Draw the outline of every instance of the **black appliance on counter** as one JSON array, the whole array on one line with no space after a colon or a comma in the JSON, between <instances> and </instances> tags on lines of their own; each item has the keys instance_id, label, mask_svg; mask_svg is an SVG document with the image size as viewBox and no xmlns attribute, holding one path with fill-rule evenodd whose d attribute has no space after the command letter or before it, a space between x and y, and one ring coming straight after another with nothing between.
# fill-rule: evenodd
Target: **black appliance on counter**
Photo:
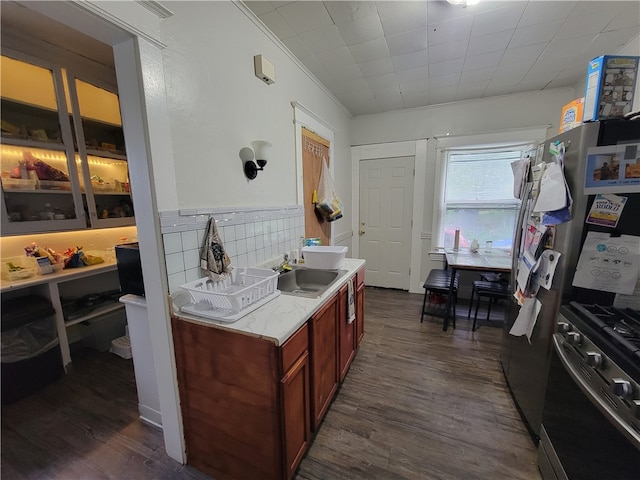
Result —
<instances>
[{"instance_id":1,"label":"black appliance on counter","mask_svg":"<svg viewBox=\"0 0 640 480\"><path fill-rule=\"evenodd\" d=\"M608 357L590 355L597 352L590 348L577 356L584 355L579 366L572 368L563 363L563 353L581 345L598 345L601 350L611 353L611 349L601 347L610 343L600 337L591 338L591 330L579 334L565 317L575 317L576 307L568 305L573 301L611 307L615 294L575 288L572 284L583 243L589 230L640 236L640 193L615 193L628 198L616 230L584 223L595 195L584 195L584 188L588 150L593 147L625 144L640 157L640 147L632 146L640 143L640 121L611 120L585 124L549 139L544 144L544 162L553 161L548 149L552 142L563 142L566 148L564 159L564 174L573 199L572 220L556 226L553 250L562 253L550 289L540 288L536 297L542 305L529 343L526 337L516 337L509 334L520 309L516 301L508 305L501 361L506 379L517 406L533 438L539 444L539 466L544 478L579 480L594 478L626 479L631 477L602 474L597 465L604 455L596 453L588 443L602 433L604 440L596 443L600 446L607 441L617 444L620 453L613 456L617 461L633 466L640 456L640 442L632 435L608 436L608 431L620 431L620 424L602 412L602 402L616 404L619 390L629 388L617 386L616 380L629 377L625 364L619 365L626 374L607 378L605 392L599 387L600 399L591 396L574 373L583 373L593 378L609 375L590 358L599 358L609 366L615 361ZM521 253L524 220L532 199L523 198L514 241L514 261L512 279L517 277L517 266ZM640 439L639 407L640 390L636 385L633 396L620 401L635 408L633 428ZM572 424L575 416L569 413L580 409L579 418ZM586 471L600 472L600 476L582 475ZM640 362L640 357L631 356L637 366ZM579 470L573 469L576 464L582 465Z\"/></svg>"},{"instance_id":2,"label":"black appliance on counter","mask_svg":"<svg viewBox=\"0 0 640 480\"><path fill-rule=\"evenodd\" d=\"M134 242L115 246L118 275L122 294L132 294L141 296L145 296L143 276L138 243Z\"/></svg>"}]
</instances>

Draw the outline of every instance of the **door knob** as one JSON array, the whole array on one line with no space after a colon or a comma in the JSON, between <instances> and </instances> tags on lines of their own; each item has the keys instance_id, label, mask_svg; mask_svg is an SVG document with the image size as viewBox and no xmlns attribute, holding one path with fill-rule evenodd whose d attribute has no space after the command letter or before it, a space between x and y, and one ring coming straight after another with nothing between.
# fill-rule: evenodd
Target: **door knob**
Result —
<instances>
[{"instance_id":1,"label":"door knob","mask_svg":"<svg viewBox=\"0 0 640 480\"><path fill-rule=\"evenodd\" d=\"M359 233L360 237L361 236L365 234L365 231L364 230L360 230Z\"/></svg>"},{"instance_id":2,"label":"door knob","mask_svg":"<svg viewBox=\"0 0 640 480\"><path fill-rule=\"evenodd\" d=\"M361 222L361 225L364 226L367 224L365 222Z\"/></svg>"}]
</instances>

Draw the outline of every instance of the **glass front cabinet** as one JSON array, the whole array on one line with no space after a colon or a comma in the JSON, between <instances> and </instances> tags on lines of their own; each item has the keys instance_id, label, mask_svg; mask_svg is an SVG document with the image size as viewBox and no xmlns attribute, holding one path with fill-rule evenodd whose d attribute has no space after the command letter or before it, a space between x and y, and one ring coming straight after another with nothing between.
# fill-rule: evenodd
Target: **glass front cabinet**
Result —
<instances>
[{"instance_id":1,"label":"glass front cabinet","mask_svg":"<svg viewBox=\"0 0 640 480\"><path fill-rule=\"evenodd\" d=\"M116 93L77 78L67 69L44 62L24 59L3 54L0 58L1 133L0 158L2 193L1 219L3 235L134 225L133 208L129 185L128 170L118 97Z\"/></svg>"}]
</instances>

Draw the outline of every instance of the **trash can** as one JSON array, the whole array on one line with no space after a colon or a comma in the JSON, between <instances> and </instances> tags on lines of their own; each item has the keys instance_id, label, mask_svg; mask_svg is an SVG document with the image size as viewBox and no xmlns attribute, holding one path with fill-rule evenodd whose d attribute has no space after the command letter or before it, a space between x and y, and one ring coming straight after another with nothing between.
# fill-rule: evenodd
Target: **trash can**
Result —
<instances>
[{"instance_id":1,"label":"trash can","mask_svg":"<svg viewBox=\"0 0 640 480\"><path fill-rule=\"evenodd\" d=\"M61 377L63 369L54 316L55 311L48 299L35 295L29 295L2 301L1 310L1 348L0 352L1 370L1 404L13 403L29 395L54 382Z\"/></svg>"}]
</instances>

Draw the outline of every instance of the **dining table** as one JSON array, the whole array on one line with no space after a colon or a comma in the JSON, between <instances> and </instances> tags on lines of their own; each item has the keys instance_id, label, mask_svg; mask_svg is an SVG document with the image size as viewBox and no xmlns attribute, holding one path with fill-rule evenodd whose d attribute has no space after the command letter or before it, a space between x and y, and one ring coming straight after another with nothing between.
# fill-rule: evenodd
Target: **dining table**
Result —
<instances>
[{"instance_id":1,"label":"dining table","mask_svg":"<svg viewBox=\"0 0 640 480\"><path fill-rule=\"evenodd\" d=\"M445 332L448 328L456 274L459 270L498 273L510 273L512 269L512 257L510 249L494 248L490 250L480 249L474 252L467 248L462 249L445 249L445 253L447 268L451 269L451 280L447 297L447 302L443 322L443 329ZM454 310L453 315L456 314Z\"/></svg>"}]
</instances>

